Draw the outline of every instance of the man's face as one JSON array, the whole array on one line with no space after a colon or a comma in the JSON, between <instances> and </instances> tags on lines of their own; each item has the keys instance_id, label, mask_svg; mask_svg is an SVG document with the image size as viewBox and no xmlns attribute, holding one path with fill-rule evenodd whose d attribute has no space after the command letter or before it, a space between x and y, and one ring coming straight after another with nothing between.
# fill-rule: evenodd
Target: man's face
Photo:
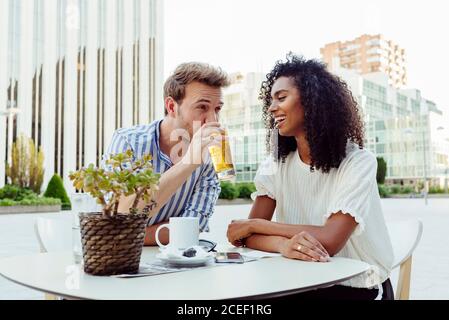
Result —
<instances>
[{"instance_id":1,"label":"man's face","mask_svg":"<svg viewBox=\"0 0 449 320\"><path fill-rule=\"evenodd\" d=\"M212 87L199 82L192 82L186 86L185 96L181 103L175 107L175 117L177 125L177 128L182 128L188 131L190 139L196 131L198 129L204 124L208 122L219 122L219 113L223 105L222 89L220 88Z\"/></svg>"}]
</instances>

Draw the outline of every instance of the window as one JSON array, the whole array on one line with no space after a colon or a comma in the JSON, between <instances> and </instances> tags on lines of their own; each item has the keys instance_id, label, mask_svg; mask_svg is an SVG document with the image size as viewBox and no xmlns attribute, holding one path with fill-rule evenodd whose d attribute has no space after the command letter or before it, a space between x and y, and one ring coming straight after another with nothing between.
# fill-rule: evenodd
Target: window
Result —
<instances>
[{"instance_id":1,"label":"window","mask_svg":"<svg viewBox=\"0 0 449 320\"><path fill-rule=\"evenodd\" d=\"M376 84L372 82L365 79L363 82L363 94L369 97L386 102L386 88L382 86Z\"/></svg>"}]
</instances>

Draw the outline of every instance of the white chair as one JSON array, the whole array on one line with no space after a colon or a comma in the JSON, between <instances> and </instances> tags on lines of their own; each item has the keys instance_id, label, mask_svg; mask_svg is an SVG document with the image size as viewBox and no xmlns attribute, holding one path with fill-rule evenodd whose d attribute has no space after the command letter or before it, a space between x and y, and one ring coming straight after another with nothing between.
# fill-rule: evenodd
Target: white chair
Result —
<instances>
[{"instance_id":1,"label":"white chair","mask_svg":"<svg viewBox=\"0 0 449 320\"><path fill-rule=\"evenodd\" d=\"M40 248L40 252L47 253L45 252L72 251L72 222L71 217L64 216L64 217L45 218L41 217L36 218L35 223L35 231L36 235Z\"/></svg>"},{"instance_id":2,"label":"white chair","mask_svg":"<svg viewBox=\"0 0 449 320\"><path fill-rule=\"evenodd\" d=\"M392 244L394 255L393 269L400 267L398 281L396 289L395 298L397 300L408 300L409 298L412 261L413 253L420 241L423 229L423 223L419 220L407 220L405 221L397 221L389 223L388 226L389 233Z\"/></svg>"},{"instance_id":3,"label":"white chair","mask_svg":"<svg viewBox=\"0 0 449 320\"><path fill-rule=\"evenodd\" d=\"M49 252L70 251L72 250L72 217L64 216L48 218L40 217L36 218L34 226L36 235L40 248L40 252L45 253ZM58 300L58 297L50 294L45 294L45 300Z\"/></svg>"}]
</instances>

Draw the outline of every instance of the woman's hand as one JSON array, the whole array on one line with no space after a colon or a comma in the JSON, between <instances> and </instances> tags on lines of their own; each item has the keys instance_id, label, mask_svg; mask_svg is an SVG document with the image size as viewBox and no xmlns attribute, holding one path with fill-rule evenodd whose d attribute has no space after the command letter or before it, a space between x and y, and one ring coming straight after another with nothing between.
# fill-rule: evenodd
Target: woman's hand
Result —
<instances>
[{"instance_id":1,"label":"woman's hand","mask_svg":"<svg viewBox=\"0 0 449 320\"><path fill-rule=\"evenodd\" d=\"M321 243L307 232L303 231L294 236L290 239L284 241L280 248L280 252L283 256L288 258L302 260L306 261L325 262L330 261L329 255L326 250L321 244Z\"/></svg>"},{"instance_id":2,"label":"woman's hand","mask_svg":"<svg viewBox=\"0 0 449 320\"><path fill-rule=\"evenodd\" d=\"M228 241L235 246L239 247L243 245L243 239L244 239L250 236L254 233L253 229L254 219L244 219L240 220L232 220L228 227L227 234Z\"/></svg>"}]
</instances>

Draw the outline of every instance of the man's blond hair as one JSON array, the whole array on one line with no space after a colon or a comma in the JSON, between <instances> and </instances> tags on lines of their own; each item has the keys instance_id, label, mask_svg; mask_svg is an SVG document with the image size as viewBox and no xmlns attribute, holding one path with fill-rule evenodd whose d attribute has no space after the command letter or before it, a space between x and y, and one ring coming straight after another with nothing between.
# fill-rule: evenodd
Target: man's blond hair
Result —
<instances>
[{"instance_id":1,"label":"man's blond hair","mask_svg":"<svg viewBox=\"0 0 449 320\"><path fill-rule=\"evenodd\" d=\"M179 105L185 97L185 89L188 84L196 81L209 86L217 88L227 87L230 83L228 76L222 69L210 65L206 63L194 62L180 64L170 76L169 76L164 85L164 99L171 96ZM167 114L166 109L164 114Z\"/></svg>"}]
</instances>

